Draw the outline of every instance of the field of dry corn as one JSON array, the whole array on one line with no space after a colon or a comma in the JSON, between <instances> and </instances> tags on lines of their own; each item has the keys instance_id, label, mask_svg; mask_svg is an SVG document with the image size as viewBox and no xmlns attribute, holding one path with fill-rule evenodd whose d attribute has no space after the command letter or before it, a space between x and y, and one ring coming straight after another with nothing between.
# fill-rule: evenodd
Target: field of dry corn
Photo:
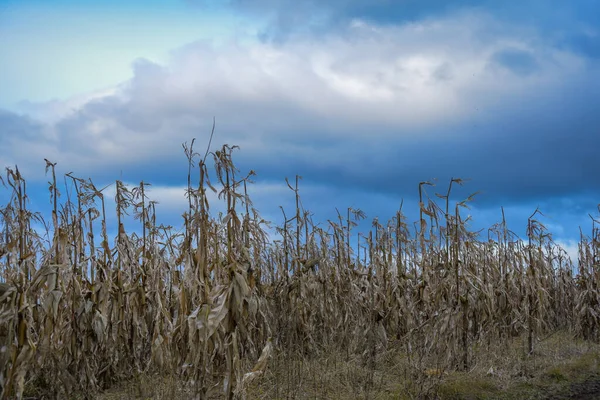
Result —
<instances>
[{"instance_id":1,"label":"field of dry corn","mask_svg":"<svg viewBox=\"0 0 600 400\"><path fill-rule=\"evenodd\" d=\"M187 205L181 230L158 224L153 201L147 197L147 183L132 188L116 180L116 209L106 209L104 193L91 182L69 174L57 178L54 164L47 161L52 215L41 215L29 207L26 181L17 168L7 169L2 182L11 199L2 206L0 230L0 386L3 399L30 396L40 398L68 398L75 393L92 399L102 391L142 375L155 377L150 385L168 378L179 383L166 398L245 398L252 389L252 398L304 398L303 393L313 393L312 398L336 398L335 393L325 393L324 379L347 380L357 395L367 397L381 381L378 368L385 362L413 385L415 396L428 396L422 380L473 369L475 352L482 347L502 349L520 341L518 352L534 358L541 341L561 331L590 344L599 340L600 232L592 219L591 236L581 235L578 263L573 264L563 249L556 245L534 211L529 219L526 238L518 238L502 221L483 232L472 232L463 214L473 196L459 202L451 201L453 186L464 183L455 178L433 198L426 196L427 181L419 184L420 217L416 224L408 223L401 208L389 222L374 220L369 232L356 234L357 222L365 217L359 209L348 209L326 224L315 224L301 203L298 177L287 184L296 197L296 209L283 211L284 224L271 228L279 238L275 241L246 193L254 173L241 174L232 163L233 146L205 155L194 153L192 146L183 146L189 163ZM214 215L206 192L216 191L227 212ZM106 213L116 213L118 235L109 238ZM135 226L125 226L126 215L135 216Z\"/></svg>"}]
</instances>

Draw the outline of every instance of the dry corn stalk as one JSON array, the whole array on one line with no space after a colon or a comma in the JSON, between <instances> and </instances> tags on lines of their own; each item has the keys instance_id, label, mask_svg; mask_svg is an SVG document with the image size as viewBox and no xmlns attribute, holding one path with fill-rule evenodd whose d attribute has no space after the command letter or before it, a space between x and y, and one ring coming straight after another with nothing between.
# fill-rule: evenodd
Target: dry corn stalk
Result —
<instances>
[{"instance_id":1,"label":"dry corn stalk","mask_svg":"<svg viewBox=\"0 0 600 400\"><path fill-rule=\"evenodd\" d=\"M593 219L591 237L581 236L578 274L571 262L538 220L530 217L527 243L508 230L505 219L491 228L486 239L469 230L469 221L459 213L473 197L451 204L452 184L464 182L453 178L440 206L425 193L430 181L419 184L419 220L414 230L410 229L402 208L387 224L375 219L370 232L356 235L356 248L351 243L356 222L366 216L360 210L349 208L326 226L315 225L300 199L299 178L288 184L294 195L296 208L291 214L282 209L284 222L277 230L280 238L268 237L265 222L253 207L246 189L254 172L241 176L231 160L234 147L224 146L213 154L214 171L193 150L193 145L184 146L189 165L186 195L189 199L182 232L159 224L145 181L132 188L117 180L115 187L117 238L110 239L104 189L69 174L64 192L76 195L61 198L54 163L46 161L51 177L52 222L44 233L33 230L34 223L43 222L40 215L28 209L26 184L18 169L8 169L4 182L11 199L1 210L0 270L0 383L3 398L21 397L28 382L37 382L50 396L61 397L75 390L92 393L135 374L172 372L204 398L219 392L227 398L244 397L249 384L270 373L277 378L282 371L267 368L273 355L284 354L289 360L339 353L372 371L392 341L400 344L416 374L438 376L449 370L468 368L474 342L507 340L522 334L532 352L537 337L564 328L593 341L600 337L599 254L600 233ZM285 383L277 386L289 394L303 384L294 365L284 365ZM223 216L211 213L207 192L215 191L226 206ZM372 372L366 386L374 385Z\"/></svg>"}]
</instances>

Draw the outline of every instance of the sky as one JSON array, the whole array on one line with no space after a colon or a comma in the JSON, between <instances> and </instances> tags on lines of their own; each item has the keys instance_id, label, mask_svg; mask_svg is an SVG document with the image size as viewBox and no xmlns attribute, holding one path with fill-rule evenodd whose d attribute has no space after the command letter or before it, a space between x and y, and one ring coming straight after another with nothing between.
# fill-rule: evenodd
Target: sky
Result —
<instances>
[{"instance_id":1,"label":"sky","mask_svg":"<svg viewBox=\"0 0 600 400\"><path fill-rule=\"evenodd\" d=\"M503 206L511 229L524 236L528 216L539 207L553 236L574 255L580 232L591 233L591 217L598 217L600 196L600 5L594 0L526 0L518 1L466 0L305 0L217 0L71 1L0 0L0 167L17 165L29 182L31 203L45 207L49 204L44 157L57 163L57 171L95 180L99 187L119 179L134 184L142 180L152 183L151 196L160 203L156 210L168 224L180 225L185 202L186 163L181 144L195 138L198 151L205 151L215 118L214 150L226 143L241 146L233 155L239 169L258 173L251 191L255 205L268 220L281 220L279 205L292 211L294 198L284 179L302 176L300 188L304 206L321 222L336 217L335 209L359 208L383 221L392 217L402 201L411 221L418 213L418 183L425 180L437 183L427 194L444 193L451 178L470 179L453 193L458 201L479 190L470 210L474 229L487 228L500 220Z\"/></svg>"}]
</instances>

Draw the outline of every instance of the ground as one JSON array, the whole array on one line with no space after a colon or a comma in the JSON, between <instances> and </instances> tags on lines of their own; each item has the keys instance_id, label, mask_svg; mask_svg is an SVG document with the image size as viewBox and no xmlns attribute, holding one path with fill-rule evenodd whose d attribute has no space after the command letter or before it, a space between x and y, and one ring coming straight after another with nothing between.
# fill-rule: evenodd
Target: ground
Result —
<instances>
[{"instance_id":1,"label":"ground","mask_svg":"<svg viewBox=\"0 0 600 400\"><path fill-rule=\"evenodd\" d=\"M247 399L400 399L423 399L508 400L544 399L551 400L582 399L600 399L600 345L575 338L566 333L558 333L548 338L539 340L533 355L523 355L523 341L518 337L509 347L495 348L491 344L475 349L470 370L464 372L424 369L420 375L406 363L406 358L398 347L391 346L379 355L374 367L366 365L358 358L329 354L310 360L305 357L297 357L277 355L270 362L270 367L264 375L248 388L246 395ZM133 382L127 382L98 395L99 400L134 399L186 399L194 398L191 391L182 389L182 385L174 379L142 375ZM219 384L210 398L222 398Z\"/></svg>"}]
</instances>

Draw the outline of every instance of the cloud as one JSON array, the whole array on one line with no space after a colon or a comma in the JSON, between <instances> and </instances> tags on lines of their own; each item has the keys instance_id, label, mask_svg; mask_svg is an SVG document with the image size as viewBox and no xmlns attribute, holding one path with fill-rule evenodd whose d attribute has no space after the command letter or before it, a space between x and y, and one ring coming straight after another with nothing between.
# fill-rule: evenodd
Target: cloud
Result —
<instances>
[{"instance_id":1,"label":"cloud","mask_svg":"<svg viewBox=\"0 0 600 400\"><path fill-rule=\"evenodd\" d=\"M600 117L595 109L600 99L600 71L594 61L545 37L542 31L504 22L482 11L464 11L448 16L422 19L393 26L356 18L315 40L311 35L291 37L283 43L232 41L217 45L202 40L173 51L170 64L160 65L140 58L133 65L134 77L111 91L61 103L28 104L30 115L4 112L0 114L0 161L23 166L40 181L44 157L58 163L60 168L107 182L119 179L131 182L149 181L161 187L183 186L187 167L180 144L197 136L196 151L205 153L214 116L217 122L214 145L226 143L242 146L234 158L244 172L254 168L263 182L280 182L299 173L306 183L322 191L307 196L321 206L322 199L332 199L330 207L351 205L359 198L393 212L402 198L413 197L420 181L437 177L443 187L451 177L473 178L464 195L481 188L477 201L481 208L497 214L500 204L520 206L530 212L544 199L556 200L546 207L555 210L561 198L578 195L591 205L600 185L596 149L600 147Z\"/></svg>"},{"instance_id":2,"label":"cloud","mask_svg":"<svg viewBox=\"0 0 600 400\"><path fill-rule=\"evenodd\" d=\"M527 76L534 73L539 70L540 66L530 52L517 49L506 49L499 51L492 56L492 60L499 65L519 75Z\"/></svg>"},{"instance_id":3,"label":"cloud","mask_svg":"<svg viewBox=\"0 0 600 400\"><path fill-rule=\"evenodd\" d=\"M8 166L13 166L18 163L22 165L26 170L37 157L43 163L43 157L40 150L48 149L51 145L52 135L52 128L27 116L20 115L0 109L0 149L0 163L3 167Z\"/></svg>"},{"instance_id":4,"label":"cloud","mask_svg":"<svg viewBox=\"0 0 600 400\"><path fill-rule=\"evenodd\" d=\"M365 20L378 25L395 25L430 19L443 19L461 12L475 12L493 15L498 21L517 24L542 32L546 38L571 50L580 50L587 56L594 53L598 46L598 40L594 39L586 45L591 36L585 35L600 24L600 15L596 0L576 0L567 2L560 0L525 0L518 2L501 2L494 0L331 0L326 2L311 0L302 1L286 0L232 0L220 3L226 10L239 13L248 17L265 21L261 36L262 40L280 43L308 34L318 37L327 32L334 31L356 19ZM186 0L190 4L205 6L214 3L210 0Z\"/></svg>"},{"instance_id":5,"label":"cloud","mask_svg":"<svg viewBox=\"0 0 600 400\"><path fill-rule=\"evenodd\" d=\"M91 101L96 99L100 99L117 94L118 88L113 87L108 89L95 91L83 94L79 94L65 100L59 100L55 99L50 101L42 102L34 102L27 100L20 101L14 108L13 114L18 113L47 124L54 124L73 113Z\"/></svg>"}]
</instances>

